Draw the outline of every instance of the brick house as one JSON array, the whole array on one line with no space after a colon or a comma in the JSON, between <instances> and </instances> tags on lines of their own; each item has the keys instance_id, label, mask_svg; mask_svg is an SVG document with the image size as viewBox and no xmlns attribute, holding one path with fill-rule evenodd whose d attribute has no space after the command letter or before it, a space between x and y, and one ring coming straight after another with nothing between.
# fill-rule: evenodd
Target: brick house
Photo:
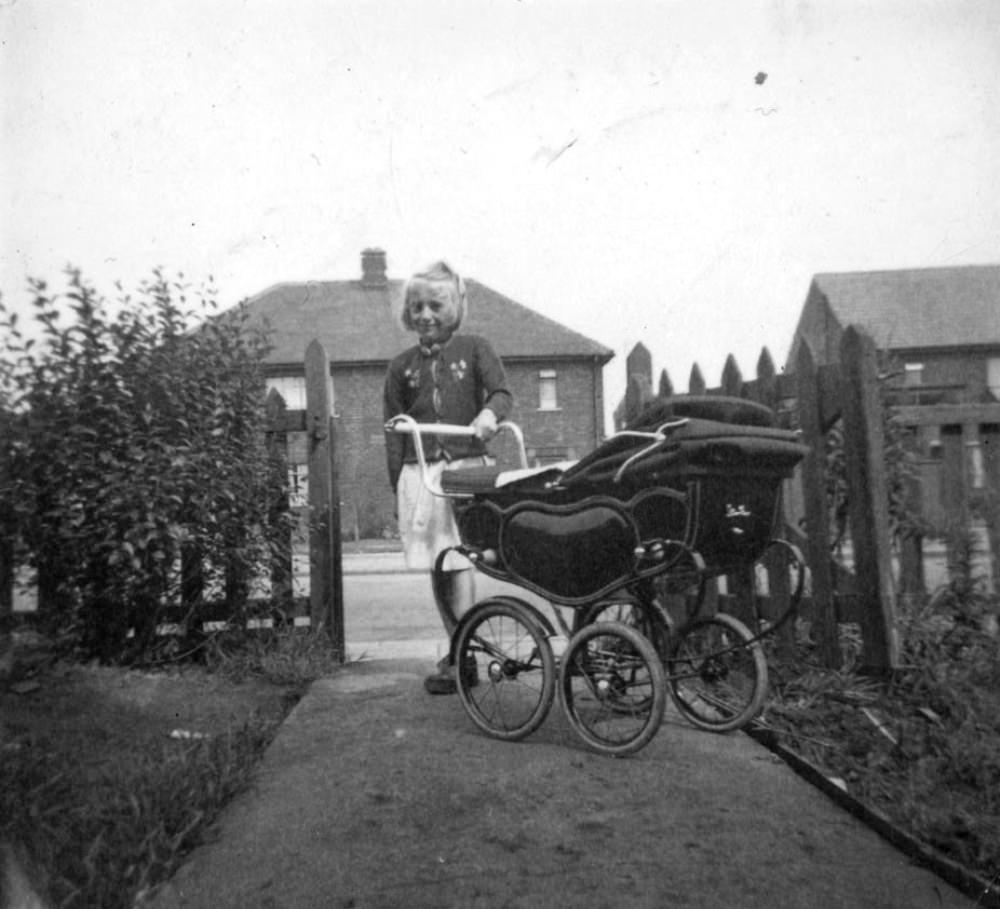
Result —
<instances>
[{"instance_id":1,"label":"brick house","mask_svg":"<svg viewBox=\"0 0 1000 909\"><path fill-rule=\"evenodd\" d=\"M361 274L356 279L278 284L249 299L245 305L251 323L268 322L273 346L265 366L269 385L281 392L289 408L304 408L304 353L311 340L319 339L329 355L334 392L334 413L337 423L337 463L342 503L342 526L344 534L363 537L379 536L394 532L394 504L386 473L382 412L382 387L389 360L416 341L414 334L404 331L395 318L396 307L404 282L387 276L385 251L367 248L361 255ZM603 438L603 367L614 355L612 350L539 314L479 282L466 277L469 308L462 330L487 337L503 360L516 404L511 419L522 427L530 462L537 464L581 457ZM289 438L289 456L294 485L302 486L306 460L306 438L301 432ZM509 456L500 445L498 457Z\"/></svg>"},{"instance_id":2,"label":"brick house","mask_svg":"<svg viewBox=\"0 0 1000 909\"><path fill-rule=\"evenodd\" d=\"M896 417L912 430L923 460L923 503L925 516L939 525L991 494L1000 496L1000 264L883 271L817 274L812 278L785 368L794 370L800 344L807 340L818 364L835 361L841 336L847 325L858 324L872 336L877 346L889 354Z\"/></svg>"}]
</instances>

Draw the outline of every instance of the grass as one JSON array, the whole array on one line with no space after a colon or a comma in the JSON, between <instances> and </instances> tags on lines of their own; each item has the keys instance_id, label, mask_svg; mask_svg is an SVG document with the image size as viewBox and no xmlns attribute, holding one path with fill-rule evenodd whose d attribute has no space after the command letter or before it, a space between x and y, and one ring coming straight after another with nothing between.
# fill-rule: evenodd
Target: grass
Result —
<instances>
[{"instance_id":1,"label":"grass","mask_svg":"<svg viewBox=\"0 0 1000 909\"><path fill-rule=\"evenodd\" d=\"M247 633L213 641L206 664L190 682L186 697L205 698L205 716L214 718L212 734L174 738L140 720L130 721L118 704L106 722L96 704L89 716L94 719L71 730L58 712L47 723L43 717L0 747L0 841L14 846L14 855L49 906L130 907L153 887L169 878L192 848L206 841L219 812L235 795L252 784L255 767L290 706L310 680L336 671L339 665L323 639L299 632L272 632L266 635ZM248 682L281 689L284 697L269 699L270 710L245 714L243 720L220 728L217 720L234 693L253 700L240 686ZM118 683L104 682L109 696L131 680L123 675ZM150 691L167 690L147 674ZM174 714L177 705L167 705L163 714ZM143 709L155 713L156 703L146 703Z\"/></svg>"},{"instance_id":2,"label":"grass","mask_svg":"<svg viewBox=\"0 0 1000 909\"><path fill-rule=\"evenodd\" d=\"M56 906L130 907L141 893L166 878L177 868L182 857L201 841L203 833L225 803L246 786L255 763L273 734L273 724L252 722L212 739L158 745L118 746L113 755L106 754L92 766L80 764L78 752L19 753L6 751L0 758L0 774L5 782L0 802L5 839L17 843L41 875L43 889Z\"/></svg>"},{"instance_id":3,"label":"grass","mask_svg":"<svg viewBox=\"0 0 1000 909\"><path fill-rule=\"evenodd\" d=\"M336 671L338 664L331 650L329 640L323 635L300 630L264 630L249 633L241 631L227 632L212 636L203 658L208 668L235 682L257 677L275 685L303 688L312 680Z\"/></svg>"}]
</instances>

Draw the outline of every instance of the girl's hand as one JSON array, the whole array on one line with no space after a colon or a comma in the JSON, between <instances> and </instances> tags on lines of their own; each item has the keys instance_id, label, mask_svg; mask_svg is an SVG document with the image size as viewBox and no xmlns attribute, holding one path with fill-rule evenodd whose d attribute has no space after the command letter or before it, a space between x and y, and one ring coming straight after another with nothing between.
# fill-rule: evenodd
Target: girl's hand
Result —
<instances>
[{"instance_id":1,"label":"girl's hand","mask_svg":"<svg viewBox=\"0 0 1000 909\"><path fill-rule=\"evenodd\" d=\"M498 427L496 414L490 408L484 408L470 424L473 428L477 437L483 441L487 441L495 435Z\"/></svg>"}]
</instances>

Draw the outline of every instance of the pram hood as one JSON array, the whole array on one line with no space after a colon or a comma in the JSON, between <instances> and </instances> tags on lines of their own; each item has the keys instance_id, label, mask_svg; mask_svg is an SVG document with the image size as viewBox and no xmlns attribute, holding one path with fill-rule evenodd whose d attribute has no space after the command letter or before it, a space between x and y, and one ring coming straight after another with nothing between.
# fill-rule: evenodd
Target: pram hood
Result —
<instances>
[{"instance_id":1,"label":"pram hood","mask_svg":"<svg viewBox=\"0 0 1000 909\"><path fill-rule=\"evenodd\" d=\"M757 403L721 396L682 396L658 400L626 428L626 433L612 437L566 471L559 480L560 486L601 485L618 480L630 486L642 485L684 475L732 475L782 477L788 476L809 450L796 432L775 427L775 416L771 410ZM664 438L658 443L645 433L661 432Z\"/></svg>"},{"instance_id":2,"label":"pram hood","mask_svg":"<svg viewBox=\"0 0 1000 909\"><path fill-rule=\"evenodd\" d=\"M682 424L666 427L664 439L626 467L626 461L652 445L649 439L618 436L601 445L562 475L559 484L568 488L579 484L600 485L618 480L634 485L683 474L717 473L789 476L808 451L794 432L766 427L751 427L691 418Z\"/></svg>"},{"instance_id":3,"label":"pram hood","mask_svg":"<svg viewBox=\"0 0 1000 909\"><path fill-rule=\"evenodd\" d=\"M776 414L772 409L760 403L741 398L718 395L678 395L650 401L641 414L626 426L626 430L652 430L668 421L683 418L692 418L742 426L775 427L777 423Z\"/></svg>"},{"instance_id":4,"label":"pram hood","mask_svg":"<svg viewBox=\"0 0 1000 909\"><path fill-rule=\"evenodd\" d=\"M776 428L774 411L754 402L722 396L679 396L655 401L625 432L611 437L578 461L520 471L502 471L492 468L446 471L443 483L448 492L469 494L501 488L507 493L538 494L547 490L588 488L593 492L615 493L615 487L622 484L631 489L667 482L670 486L690 476L753 476L772 479L789 476L808 451L797 432ZM663 440L657 441L653 433L662 432Z\"/></svg>"}]
</instances>

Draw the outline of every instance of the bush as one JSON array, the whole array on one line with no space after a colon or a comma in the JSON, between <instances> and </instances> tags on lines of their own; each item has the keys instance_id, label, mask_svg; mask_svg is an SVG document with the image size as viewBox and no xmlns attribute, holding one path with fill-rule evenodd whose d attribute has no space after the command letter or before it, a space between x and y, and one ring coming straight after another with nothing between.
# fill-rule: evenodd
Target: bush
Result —
<instances>
[{"instance_id":1,"label":"bush","mask_svg":"<svg viewBox=\"0 0 1000 909\"><path fill-rule=\"evenodd\" d=\"M84 655L125 662L140 658L153 645L156 627L170 606L181 601L183 579L189 604L206 585L225 590L234 608L244 599L250 578L262 572L274 541L280 539L285 479L269 460L265 445L263 359L267 349L265 334L247 329L241 309L217 318L214 287L195 289L158 271L132 295L121 296L113 310L76 270L69 270L64 294L51 294L44 281L32 281L37 338L21 334L16 315L0 305L0 407L6 426L0 450L0 529L13 545L12 561L36 570L43 625L68 633Z\"/></svg>"}]
</instances>

